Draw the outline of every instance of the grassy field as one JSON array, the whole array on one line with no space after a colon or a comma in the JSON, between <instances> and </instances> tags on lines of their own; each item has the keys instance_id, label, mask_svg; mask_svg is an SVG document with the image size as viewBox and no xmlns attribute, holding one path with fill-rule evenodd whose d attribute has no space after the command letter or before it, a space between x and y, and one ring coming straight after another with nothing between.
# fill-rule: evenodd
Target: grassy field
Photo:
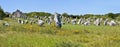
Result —
<instances>
[{"instance_id":1,"label":"grassy field","mask_svg":"<svg viewBox=\"0 0 120 47\"><path fill-rule=\"evenodd\" d=\"M44 25L44 27L39 27L38 25L34 24L35 25L27 24L23 24L25 25L19 24L15 21L10 19L5 19L1 21L0 22L0 47L119 47L120 41L120 26L95 26L93 25L89 26L77 25L73 25L69 24L63 25L64 26L60 29L55 28L54 25ZM3 21L8 21L10 24L10 26L8 27L2 25Z\"/></svg>"}]
</instances>

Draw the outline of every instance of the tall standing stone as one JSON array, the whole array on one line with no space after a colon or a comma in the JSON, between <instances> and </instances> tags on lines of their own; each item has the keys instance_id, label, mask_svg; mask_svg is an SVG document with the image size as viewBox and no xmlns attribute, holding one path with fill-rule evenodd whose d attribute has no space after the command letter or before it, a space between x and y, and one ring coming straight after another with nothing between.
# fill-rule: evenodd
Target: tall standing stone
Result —
<instances>
[{"instance_id":1,"label":"tall standing stone","mask_svg":"<svg viewBox=\"0 0 120 47\"><path fill-rule=\"evenodd\" d=\"M61 28L62 27L61 18L59 14L57 13L54 14L54 19L56 27Z\"/></svg>"}]
</instances>

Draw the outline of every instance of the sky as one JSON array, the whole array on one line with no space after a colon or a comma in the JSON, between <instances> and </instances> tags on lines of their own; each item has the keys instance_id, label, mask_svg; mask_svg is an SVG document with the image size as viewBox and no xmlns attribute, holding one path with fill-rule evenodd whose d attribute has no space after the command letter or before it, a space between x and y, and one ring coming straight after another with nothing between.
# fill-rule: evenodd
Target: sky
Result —
<instances>
[{"instance_id":1,"label":"sky","mask_svg":"<svg viewBox=\"0 0 120 47\"><path fill-rule=\"evenodd\" d=\"M55 13L53 12L61 13L76 14L76 15L81 14L101 14L112 13L110 12L115 13L120 13L120 0L0 0L0 6L5 10L3 11L11 12L11 13L17 10L17 9L21 10L21 11L26 13L27 11L27 13L30 12L35 12L33 11L38 12L44 12Z\"/></svg>"}]
</instances>

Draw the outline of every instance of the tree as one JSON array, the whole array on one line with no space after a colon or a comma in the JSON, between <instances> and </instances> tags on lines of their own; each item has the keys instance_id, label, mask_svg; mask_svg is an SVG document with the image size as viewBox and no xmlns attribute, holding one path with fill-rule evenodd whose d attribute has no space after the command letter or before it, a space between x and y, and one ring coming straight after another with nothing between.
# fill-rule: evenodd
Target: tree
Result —
<instances>
[{"instance_id":1,"label":"tree","mask_svg":"<svg viewBox=\"0 0 120 47\"><path fill-rule=\"evenodd\" d=\"M31 13L26 13L26 15L31 17L38 16L51 16L52 14L51 13L43 12L29 12Z\"/></svg>"},{"instance_id":2,"label":"tree","mask_svg":"<svg viewBox=\"0 0 120 47\"><path fill-rule=\"evenodd\" d=\"M85 13L84 18L89 18L95 16L92 14L86 14Z\"/></svg>"},{"instance_id":3,"label":"tree","mask_svg":"<svg viewBox=\"0 0 120 47\"><path fill-rule=\"evenodd\" d=\"M67 13L63 13L62 16L66 17L70 17L69 16Z\"/></svg>"},{"instance_id":4,"label":"tree","mask_svg":"<svg viewBox=\"0 0 120 47\"><path fill-rule=\"evenodd\" d=\"M0 20L2 20L6 15L1 7L0 8Z\"/></svg>"},{"instance_id":5,"label":"tree","mask_svg":"<svg viewBox=\"0 0 120 47\"><path fill-rule=\"evenodd\" d=\"M115 19L115 17L114 13L109 13L106 15L110 18Z\"/></svg>"}]
</instances>

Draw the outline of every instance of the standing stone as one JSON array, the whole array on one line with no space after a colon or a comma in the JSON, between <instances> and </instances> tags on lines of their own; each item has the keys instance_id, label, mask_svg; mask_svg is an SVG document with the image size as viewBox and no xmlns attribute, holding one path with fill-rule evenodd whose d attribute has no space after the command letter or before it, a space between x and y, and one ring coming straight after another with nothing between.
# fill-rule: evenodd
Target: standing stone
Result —
<instances>
[{"instance_id":1,"label":"standing stone","mask_svg":"<svg viewBox=\"0 0 120 47\"><path fill-rule=\"evenodd\" d=\"M96 26L100 26L100 21L101 23L100 18L99 18L95 20L94 23Z\"/></svg>"},{"instance_id":2,"label":"standing stone","mask_svg":"<svg viewBox=\"0 0 120 47\"><path fill-rule=\"evenodd\" d=\"M21 23L21 20L19 19L18 18L18 23L22 24Z\"/></svg>"},{"instance_id":3,"label":"standing stone","mask_svg":"<svg viewBox=\"0 0 120 47\"><path fill-rule=\"evenodd\" d=\"M43 26L44 22L43 20L38 20L38 24L39 26Z\"/></svg>"},{"instance_id":4,"label":"standing stone","mask_svg":"<svg viewBox=\"0 0 120 47\"><path fill-rule=\"evenodd\" d=\"M84 23L85 26L90 25L90 21L88 21Z\"/></svg>"},{"instance_id":5,"label":"standing stone","mask_svg":"<svg viewBox=\"0 0 120 47\"><path fill-rule=\"evenodd\" d=\"M108 19L107 18L104 22L105 27L108 23Z\"/></svg>"},{"instance_id":6,"label":"standing stone","mask_svg":"<svg viewBox=\"0 0 120 47\"><path fill-rule=\"evenodd\" d=\"M11 25L7 22L4 22L3 25L5 26L9 26Z\"/></svg>"},{"instance_id":7,"label":"standing stone","mask_svg":"<svg viewBox=\"0 0 120 47\"><path fill-rule=\"evenodd\" d=\"M28 22L28 20L24 20L25 24L29 23Z\"/></svg>"},{"instance_id":8,"label":"standing stone","mask_svg":"<svg viewBox=\"0 0 120 47\"><path fill-rule=\"evenodd\" d=\"M78 20L75 19L71 20L72 25L73 24L76 24L76 21Z\"/></svg>"},{"instance_id":9,"label":"standing stone","mask_svg":"<svg viewBox=\"0 0 120 47\"><path fill-rule=\"evenodd\" d=\"M53 18L52 16L51 16L47 17L49 18L48 21L49 26L52 22Z\"/></svg>"},{"instance_id":10,"label":"standing stone","mask_svg":"<svg viewBox=\"0 0 120 47\"><path fill-rule=\"evenodd\" d=\"M116 24L117 23L113 20L112 19L109 23L110 26L115 26Z\"/></svg>"},{"instance_id":11,"label":"standing stone","mask_svg":"<svg viewBox=\"0 0 120 47\"><path fill-rule=\"evenodd\" d=\"M81 18L80 18L77 23L78 24L80 24L83 19Z\"/></svg>"},{"instance_id":12,"label":"standing stone","mask_svg":"<svg viewBox=\"0 0 120 47\"><path fill-rule=\"evenodd\" d=\"M66 20L67 24L70 23L70 18L67 18Z\"/></svg>"},{"instance_id":13,"label":"standing stone","mask_svg":"<svg viewBox=\"0 0 120 47\"><path fill-rule=\"evenodd\" d=\"M59 14L57 13L54 14L54 19L56 26L56 27L61 28L62 27L61 18Z\"/></svg>"}]
</instances>

